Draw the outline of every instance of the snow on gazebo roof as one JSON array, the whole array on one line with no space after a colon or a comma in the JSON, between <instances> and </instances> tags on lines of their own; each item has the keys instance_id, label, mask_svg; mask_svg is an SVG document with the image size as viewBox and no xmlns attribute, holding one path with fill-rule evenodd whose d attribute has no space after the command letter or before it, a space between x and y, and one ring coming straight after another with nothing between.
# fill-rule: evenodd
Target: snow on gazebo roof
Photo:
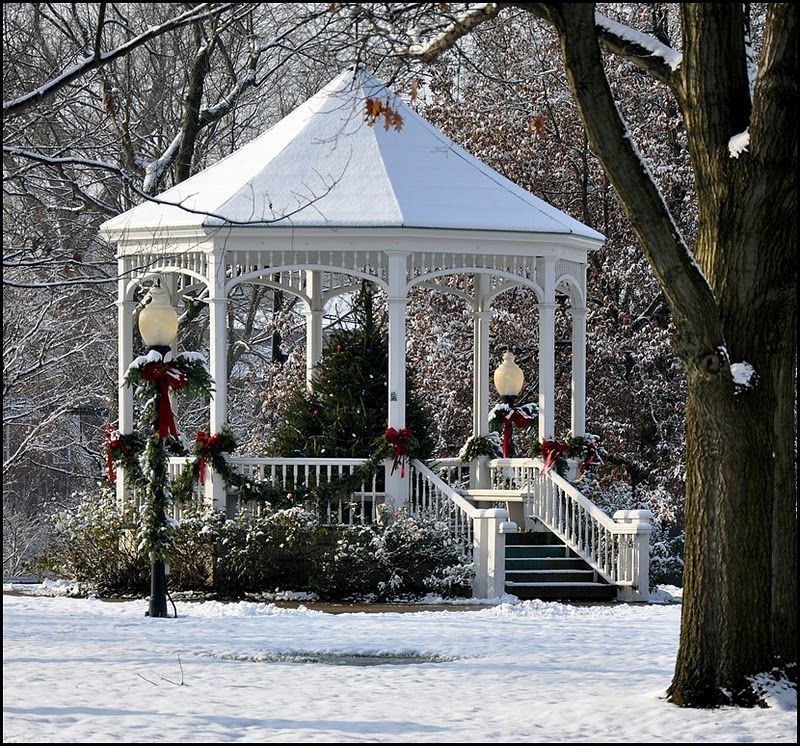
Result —
<instances>
[{"instance_id":1,"label":"snow on gazebo roof","mask_svg":"<svg viewBox=\"0 0 800 746\"><path fill-rule=\"evenodd\" d=\"M159 195L157 201L147 201L104 223L101 232L113 240L126 234L173 229L217 229L221 227L384 228L442 229L515 232L572 236L600 244L605 237L521 188L454 143L367 72L347 70L263 134L210 167ZM371 127L365 120L365 104L368 99L386 101L403 118L400 130L384 127L382 117Z\"/></svg>"}]
</instances>

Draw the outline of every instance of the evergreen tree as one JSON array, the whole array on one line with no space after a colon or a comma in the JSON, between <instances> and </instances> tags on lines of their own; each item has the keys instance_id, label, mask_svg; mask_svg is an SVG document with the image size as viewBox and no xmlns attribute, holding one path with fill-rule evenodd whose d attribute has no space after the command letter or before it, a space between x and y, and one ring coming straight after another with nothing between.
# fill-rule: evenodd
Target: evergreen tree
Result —
<instances>
[{"instance_id":1,"label":"evergreen tree","mask_svg":"<svg viewBox=\"0 0 800 746\"><path fill-rule=\"evenodd\" d=\"M372 288L364 282L353 306L354 327L332 333L320 361L314 371L312 392L300 390L292 394L283 423L277 428L269 449L277 455L315 457L368 457L375 449L374 441L386 430L388 391L388 336L385 320L375 318ZM433 445L429 434L430 423L416 400L411 376L407 378L407 426L411 428L419 443L418 457L425 458L431 456Z\"/></svg>"}]
</instances>

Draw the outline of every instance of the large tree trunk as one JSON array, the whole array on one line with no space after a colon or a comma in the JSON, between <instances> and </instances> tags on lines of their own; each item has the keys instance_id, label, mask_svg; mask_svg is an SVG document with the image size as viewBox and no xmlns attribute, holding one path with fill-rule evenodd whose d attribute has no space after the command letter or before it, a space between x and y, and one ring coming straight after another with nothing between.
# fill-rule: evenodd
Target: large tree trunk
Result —
<instances>
[{"instance_id":1,"label":"large tree trunk","mask_svg":"<svg viewBox=\"0 0 800 746\"><path fill-rule=\"evenodd\" d=\"M605 78L590 3L523 5L551 21L559 31L569 82L594 149L614 186L672 310L676 326L675 347L686 368L689 386L687 406L686 561L681 642L670 699L680 705L702 706L754 702L750 676L796 661L796 499L794 445L794 372L796 368L796 57L793 50L797 13L791 5L775 4L770 8L762 66L751 109L741 5L729 4L685 4L682 9L684 59L676 72L647 53L638 62L674 89L684 114L699 200L700 226L694 254L703 274L697 269L648 172L631 143ZM758 376L745 388L734 383L730 363L749 362ZM733 159L727 146L731 137L750 126L750 151Z\"/></svg>"}]
</instances>

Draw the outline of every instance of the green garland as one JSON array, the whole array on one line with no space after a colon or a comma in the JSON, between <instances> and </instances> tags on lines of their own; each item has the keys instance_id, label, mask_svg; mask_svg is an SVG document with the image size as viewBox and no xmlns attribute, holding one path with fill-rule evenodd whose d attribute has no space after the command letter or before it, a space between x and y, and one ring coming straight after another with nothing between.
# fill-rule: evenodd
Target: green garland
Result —
<instances>
[{"instance_id":1,"label":"green garland","mask_svg":"<svg viewBox=\"0 0 800 746\"><path fill-rule=\"evenodd\" d=\"M458 455L459 460L463 463L468 463L479 457L487 456L491 458L499 458L502 446L499 434L494 431L485 436L471 436L465 443Z\"/></svg>"},{"instance_id":2,"label":"green garland","mask_svg":"<svg viewBox=\"0 0 800 746\"><path fill-rule=\"evenodd\" d=\"M153 434L147 440L145 454L148 470L146 477L146 491L147 497L141 521L140 547L152 561L167 561L173 541L171 526L166 519L166 511L171 501L171 485L168 477L167 452L158 434Z\"/></svg>"},{"instance_id":3,"label":"green garland","mask_svg":"<svg viewBox=\"0 0 800 746\"><path fill-rule=\"evenodd\" d=\"M602 450L598 444L600 437L592 435L585 436L568 436L565 440L555 439L549 442L558 446L553 463L556 470L559 475L566 478L569 470L568 458L581 460L580 471L582 472L588 467L602 463L601 454ZM529 455L533 459L546 457L541 443L537 438L532 444Z\"/></svg>"},{"instance_id":4,"label":"green garland","mask_svg":"<svg viewBox=\"0 0 800 746\"><path fill-rule=\"evenodd\" d=\"M141 374L150 364L164 364L174 369L186 379L180 390L190 397L199 397L208 400L214 390L214 382L206 366L204 358L198 353L189 352L179 354L174 359L166 361L157 351L151 351L145 356L138 356L127 369L124 379L125 384L135 388L136 394L146 400L140 420L141 427L150 431L158 424L159 416L157 401L160 394L158 384L146 378Z\"/></svg>"},{"instance_id":5,"label":"green garland","mask_svg":"<svg viewBox=\"0 0 800 746\"><path fill-rule=\"evenodd\" d=\"M302 502L316 501L322 506L348 496L366 482L371 480L383 455L383 450L378 451L365 463L353 469L350 473L329 482L308 485L295 483L276 485L269 481L255 481L237 472L228 462L224 454L234 452L237 446L235 435L226 425L219 434L209 437L202 433L196 438L193 451L194 455L172 485L173 498L180 503L192 500L194 496L194 485L201 480L201 469L210 466L223 480L227 488L236 490L238 498L245 502L265 502L277 507L296 505Z\"/></svg>"}]
</instances>

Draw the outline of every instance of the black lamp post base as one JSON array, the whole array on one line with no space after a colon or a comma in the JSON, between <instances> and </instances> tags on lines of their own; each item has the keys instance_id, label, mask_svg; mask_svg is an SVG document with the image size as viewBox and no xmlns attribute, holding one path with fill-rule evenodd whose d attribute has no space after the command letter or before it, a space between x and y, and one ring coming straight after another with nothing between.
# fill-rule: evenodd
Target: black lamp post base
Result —
<instances>
[{"instance_id":1,"label":"black lamp post base","mask_svg":"<svg viewBox=\"0 0 800 746\"><path fill-rule=\"evenodd\" d=\"M167 611L166 582L166 570L164 561L154 561L151 566L151 591L150 595L149 608L146 616L163 618L168 616Z\"/></svg>"}]
</instances>

